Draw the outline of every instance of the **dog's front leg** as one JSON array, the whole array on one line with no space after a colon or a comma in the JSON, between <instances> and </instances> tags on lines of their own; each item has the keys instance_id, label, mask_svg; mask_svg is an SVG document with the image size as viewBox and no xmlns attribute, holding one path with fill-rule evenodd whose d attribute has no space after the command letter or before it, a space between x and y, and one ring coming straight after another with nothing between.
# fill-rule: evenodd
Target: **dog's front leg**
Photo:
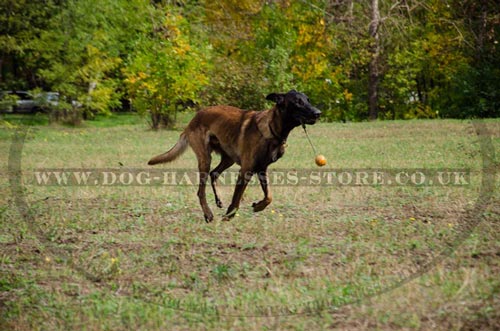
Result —
<instances>
[{"instance_id":1,"label":"dog's front leg","mask_svg":"<svg viewBox=\"0 0 500 331\"><path fill-rule=\"evenodd\" d=\"M252 204L253 210L254 212L258 212L263 210L271 203L272 199L268 184L268 179L267 168L266 170L260 171L258 174L259 181L264 194L264 198L260 201Z\"/></svg>"},{"instance_id":2,"label":"dog's front leg","mask_svg":"<svg viewBox=\"0 0 500 331\"><path fill-rule=\"evenodd\" d=\"M234 217L239 207L240 202L243 194L250 180L253 175L252 171L245 170L242 168L240 170L237 182L233 196L232 201L225 215L222 220L227 221Z\"/></svg>"}]
</instances>

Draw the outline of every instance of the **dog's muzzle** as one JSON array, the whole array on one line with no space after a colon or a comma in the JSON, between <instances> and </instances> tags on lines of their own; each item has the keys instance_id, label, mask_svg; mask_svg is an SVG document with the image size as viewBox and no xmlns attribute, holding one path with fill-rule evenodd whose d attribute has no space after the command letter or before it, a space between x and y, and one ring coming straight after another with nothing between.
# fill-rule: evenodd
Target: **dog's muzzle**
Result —
<instances>
[{"instance_id":1,"label":"dog's muzzle","mask_svg":"<svg viewBox=\"0 0 500 331\"><path fill-rule=\"evenodd\" d=\"M321 114L321 111L316 108L312 107L311 110L311 111L305 119L304 117L304 123L307 124L315 124L316 122L319 118Z\"/></svg>"}]
</instances>

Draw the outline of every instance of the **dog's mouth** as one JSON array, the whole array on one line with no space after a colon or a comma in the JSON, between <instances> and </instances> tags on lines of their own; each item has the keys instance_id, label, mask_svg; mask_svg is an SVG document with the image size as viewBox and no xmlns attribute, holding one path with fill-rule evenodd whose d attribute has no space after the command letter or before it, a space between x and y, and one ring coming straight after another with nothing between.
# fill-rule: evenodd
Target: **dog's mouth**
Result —
<instances>
[{"instance_id":1,"label":"dog's mouth","mask_svg":"<svg viewBox=\"0 0 500 331\"><path fill-rule=\"evenodd\" d=\"M310 125L312 125L316 123L319 117L319 116L315 118L311 118L305 119L304 118L303 123Z\"/></svg>"},{"instance_id":2,"label":"dog's mouth","mask_svg":"<svg viewBox=\"0 0 500 331\"><path fill-rule=\"evenodd\" d=\"M302 123L311 125L316 123L319 118L322 112L315 108L313 108L313 111L306 116L302 117L301 121Z\"/></svg>"}]
</instances>

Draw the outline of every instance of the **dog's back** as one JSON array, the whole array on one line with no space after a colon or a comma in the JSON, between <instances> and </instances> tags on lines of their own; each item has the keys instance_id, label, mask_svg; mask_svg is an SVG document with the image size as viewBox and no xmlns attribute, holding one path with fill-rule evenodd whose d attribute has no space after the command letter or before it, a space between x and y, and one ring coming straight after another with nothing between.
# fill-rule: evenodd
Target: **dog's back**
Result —
<instances>
[{"instance_id":1,"label":"dog's back","mask_svg":"<svg viewBox=\"0 0 500 331\"><path fill-rule=\"evenodd\" d=\"M149 165L170 162L176 159L186 150L188 145L196 149L196 145L201 142L208 141L214 151L219 152L223 151L239 164L239 151L237 147L245 127L248 124L255 112L242 110L238 108L230 106L212 106L198 111L181 135L179 141L167 152L154 157L148 162Z\"/></svg>"},{"instance_id":2,"label":"dog's back","mask_svg":"<svg viewBox=\"0 0 500 331\"><path fill-rule=\"evenodd\" d=\"M221 140L225 137L233 137L238 136L237 132L239 132L245 119L252 115L254 111L245 111L235 107L229 106L214 106L203 109L198 112L188 125L187 130L191 131L195 131L201 128L210 131L213 135L220 136Z\"/></svg>"}]
</instances>

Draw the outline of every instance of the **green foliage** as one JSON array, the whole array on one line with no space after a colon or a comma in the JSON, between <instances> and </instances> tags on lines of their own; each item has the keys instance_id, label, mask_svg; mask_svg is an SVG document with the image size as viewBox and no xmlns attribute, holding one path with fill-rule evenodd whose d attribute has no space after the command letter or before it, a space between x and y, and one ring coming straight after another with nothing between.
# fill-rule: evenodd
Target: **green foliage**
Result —
<instances>
[{"instance_id":1,"label":"green foliage","mask_svg":"<svg viewBox=\"0 0 500 331\"><path fill-rule=\"evenodd\" d=\"M163 17L159 17L158 26L153 27L164 32L151 38L144 36L136 41L134 54L129 59L127 65L123 69L129 94L134 108L141 113L150 113L153 128L158 128L162 125L169 126L173 124L173 116L179 103L188 100L198 102L198 93L202 87L206 85L208 81L205 72L208 66L204 46L194 44L189 35L189 26L186 21L181 15L173 13L170 7L166 7Z\"/></svg>"},{"instance_id":2,"label":"green foliage","mask_svg":"<svg viewBox=\"0 0 500 331\"><path fill-rule=\"evenodd\" d=\"M125 38L126 31L125 27L130 24L129 28L139 21L138 17L126 13L136 13L144 1L95 1L69 1L60 7L63 9L48 22L48 28L41 33L40 37L34 40L32 46L39 56L39 61L43 64L36 69L37 76L54 90L58 91L69 100L76 101L83 107L83 111L90 114L97 113L109 114L112 110L120 105L120 99L123 93L119 88L122 79L119 75L119 69L123 61L120 56L125 50L128 45L122 42ZM82 109L70 107L69 111L73 113L81 113Z\"/></svg>"},{"instance_id":3,"label":"green foliage","mask_svg":"<svg viewBox=\"0 0 500 331\"><path fill-rule=\"evenodd\" d=\"M281 0L266 2L251 0L191 1L105 0L46 0L41 7L37 2L0 0L0 89L51 90L61 93L63 112L89 118L129 107L151 117L152 127L171 126L175 120L179 103L196 103L202 106L218 103L229 104L248 109L264 109L267 105L264 97L269 93L298 89L304 91L323 111L323 121L357 121L368 119L369 64L372 58L373 41L368 30L371 21L370 2L313 0L305 2ZM500 66L498 8L491 0L478 5L475 1L410 0L402 2L379 0L381 21L379 30L380 44L378 99L378 117L382 119L494 117L499 116Z\"/></svg>"}]
</instances>

